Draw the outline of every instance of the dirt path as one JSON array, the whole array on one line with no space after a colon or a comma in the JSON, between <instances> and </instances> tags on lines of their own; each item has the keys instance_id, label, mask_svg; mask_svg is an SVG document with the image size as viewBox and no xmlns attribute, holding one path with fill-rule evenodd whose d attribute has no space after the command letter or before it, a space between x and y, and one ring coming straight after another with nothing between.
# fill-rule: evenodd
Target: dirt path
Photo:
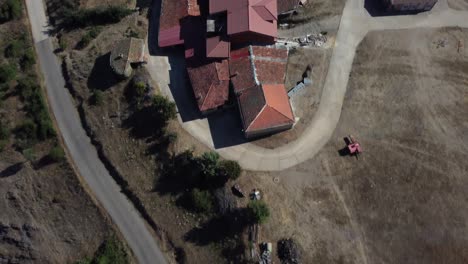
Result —
<instances>
[{"instance_id":1,"label":"dirt path","mask_svg":"<svg viewBox=\"0 0 468 264\"><path fill-rule=\"evenodd\" d=\"M242 167L249 170L266 171L276 171L288 168L314 157L317 153L329 140L340 118L341 110L356 49L358 45L367 33L372 30L399 29L426 27L438 27L451 26L468 27L468 12L449 9L444 1L437 5L432 12L411 16L371 17L364 8L364 0L348 0L344 9L333 52L318 111L302 135L295 141L275 149L266 149L249 143L245 143L223 148L217 150L224 158L238 161ZM148 65L148 69L159 84L164 94L172 97L171 89L181 91L187 89L184 82L179 80L185 80L183 71L170 69L171 67L182 68L180 64L168 63L173 59L166 56L152 56ZM207 119L197 119L185 122L180 119L181 124L190 134L210 148L216 149L210 129L210 125Z\"/></svg>"}]
</instances>

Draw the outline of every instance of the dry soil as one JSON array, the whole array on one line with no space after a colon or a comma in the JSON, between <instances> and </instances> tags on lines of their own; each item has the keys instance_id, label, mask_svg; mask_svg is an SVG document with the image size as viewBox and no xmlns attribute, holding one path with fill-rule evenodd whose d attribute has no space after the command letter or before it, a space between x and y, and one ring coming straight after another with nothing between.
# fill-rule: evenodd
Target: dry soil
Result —
<instances>
[{"instance_id":1,"label":"dry soil","mask_svg":"<svg viewBox=\"0 0 468 264\"><path fill-rule=\"evenodd\" d=\"M464 45L468 40L468 30L456 28L439 29L420 29L369 33L359 46L353 67L340 121L331 140L315 158L288 170L276 173L252 173L243 179L245 188L253 186L263 188L265 199L271 207L272 217L265 226L262 233L264 240L274 242L283 237L295 237L304 249L304 263L467 263L468 210L468 162L468 48L458 48L460 42ZM343 138L350 133L360 141L364 151L359 157L341 156L338 151L346 146Z\"/></svg>"}]
</instances>

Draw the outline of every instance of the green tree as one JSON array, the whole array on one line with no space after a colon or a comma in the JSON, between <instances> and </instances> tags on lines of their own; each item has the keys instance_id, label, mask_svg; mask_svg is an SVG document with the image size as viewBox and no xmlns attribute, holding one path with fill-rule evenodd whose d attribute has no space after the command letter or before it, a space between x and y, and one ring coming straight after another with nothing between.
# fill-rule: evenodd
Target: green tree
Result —
<instances>
[{"instance_id":1,"label":"green tree","mask_svg":"<svg viewBox=\"0 0 468 264\"><path fill-rule=\"evenodd\" d=\"M65 157L65 153L63 149L60 145L56 145L49 151L48 156L49 159L54 162L58 162L63 161Z\"/></svg>"},{"instance_id":2,"label":"green tree","mask_svg":"<svg viewBox=\"0 0 468 264\"><path fill-rule=\"evenodd\" d=\"M119 22L123 18L131 14L133 11L122 6L110 6L108 7L100 7L88 9L80 9L76 10L68 9L64 12L63 16L63 20L60 26L69 29L85 27L90 26L110 24Z\"/></svg>"},{"instance_id":3,"label":"green tree","mask_svg":"<svg viewBox=\"0 0 468 264\"><path fill-rule=\"evenodd\" d=\"M6 0L0 7L0 22L4 22L20 18L22 13L22 9L21 2L20 0Z\"/></svg>"},{"instance_id":4,"label":"green tree","mask_svg":"<svg viewBox=\"0 0 468 264\"><path fill-rule=\"evenodd\" d=\"M164 123L168 122L169 120L173 119L177 116L176 105L165 97L160 95L156 95L152 98L152 102L151 105L152 109L156 115L157 118Z\"/></svg>"},{"instance_id":5,"label":"green tree","mask_svg":"<svg viewBox=\"0 0 468 264\"><path fill-rule=\"evenodd\" d=\"M35 56L33 49L29 48L31 49L27 49L20 61L21 68L24 70L29 69L36 63Z\"/></svg>"},{"instance_id":6,"label":"green tree","mask_svg":"<svg viewBox=\"0 0 468 264\"><path fill-rule=\"evenodd\" d=\"M23 54L24 50L24 40L23 42L20 38L19 40L13 40L5 49L4 53L5 57L10 58L17 58L21 56Z\"/></svg>"},{"instance_id":7,"label":"green tree","mask_svg":"<svg viewBox=\"0 0 468 264\"><path fill-rule=\"evenodd\" d=\"M263 223L269 218L270 214L269 208L267 206L263 201L257 200L254 200L250 201L247 208L249 213L250 220L254 223L262 224Z\"/></svg>"},{"instance_id":8,"label":"green tree","mask_svg":"<svg viewBox=\"0 0 468 264\"><path fill-rule=\"evenodd\" d=\"M17 71L15 66L10 64L5 64L0 66L0 82L8 82L14 79L15 79L16 75L17 75Z\"/></svg>"},{"instance_id":9,"label":"green tree","mask_svg":"<svg viewBox=\"0 0 468 264\"><path fill-rule=\"evenodd\" d=\"M211 152L206 152L202 154L202 156L198 158L198 164L201 172L204 177L207 181L214 178L217 174L218 168L218 164L220 157L218 153L213 151L209 151Z\"/></svg>"},{"instance_id":10,"label":"green tree","mask_svg":"<svg viewBox=\"0 0 468 264\"><path fill-rule=\"evenodd\" d=\"M228 179L236 180L240 175L242 170L238 162L230 160L223 160L219 162L219 164L218 169L219 173L227 179L230 178Z\"/></svg>"},{"instance_id":11,"label":"green tree","mask_svg":"<svg viewBox=\"0 0 468 264\"><path fill-rule=\"evenodd\" d=\"M192 190L190 194L191 200L192 205L195 211L202 213L208 213L212 212L213 208L213 197L211 193L209 191L205 190L200 190L196 188Z\"/></svg>"}]
</instances>

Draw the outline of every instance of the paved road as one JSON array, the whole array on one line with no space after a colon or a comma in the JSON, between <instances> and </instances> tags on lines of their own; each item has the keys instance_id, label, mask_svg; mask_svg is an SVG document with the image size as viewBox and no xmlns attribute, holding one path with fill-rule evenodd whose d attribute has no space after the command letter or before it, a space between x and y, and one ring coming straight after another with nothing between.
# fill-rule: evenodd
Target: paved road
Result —
<instances>
[{"instance_id":1,"label":"paved road","mask_svg":"<svg viewBox=\"0 0 468 264\"><path fill-rule=\"evenodd\" d=\"M167 263L155 240L152 236L149 228L133 206L121 192L120 188L112 178L99 159L95 149L84 131L68 90L66 89L59 62L53 52L52 40L47 36L46 19L42 0L25 0L33 32L33 36L40 66L46 83L48 100L51 107L59 128L72 159L80 174L102 206L108 213L130 246L139 263Z\"/></svg>"},{"instance_id":2,"label":"paved road","mask_svg":"<svg viewBox=\"0 0 468 264\"><path fill-rule=\"evenodd\" d=\"M436 7L430 12L417 15L378 17L371 17L364 8L364 0L348 0L344 9L334 48L319 107L313 119L304 132L297 140L286 145L273 149L267 149L248 143L216 149L224 158L237 160L243 168L251 170L270 171L283 170L312 158L329 140L340 118L341 110L356 49L358 45L368 32L372 30L401 29L424 27L436 27L453 26L468 27L468 12L449 9L446 0L440 0ZM169 61L167 56L151 56L148 65L149 71L153 77L159 84L164 94L173 98L171 91L184 91L185 87L183 71L176 69L180 66ZM184 122L179 118L182 127L197 139L212 149L216 148L210 130L210 125L207 119L198 119ZM170 69L175 66L176 70Z\"/></svg>"}]
</instances>

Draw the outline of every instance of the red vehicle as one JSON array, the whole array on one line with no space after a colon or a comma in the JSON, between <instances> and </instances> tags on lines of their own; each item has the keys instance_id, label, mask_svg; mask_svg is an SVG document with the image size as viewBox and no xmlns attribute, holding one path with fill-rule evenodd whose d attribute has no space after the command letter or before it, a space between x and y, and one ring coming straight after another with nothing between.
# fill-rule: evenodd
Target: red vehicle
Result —
<instances>
[{"instance_id":1,"label":"red vehicle","mask_svg":"<svg viewBox=\"0 0 468 264\"><path fill-rule=\"evenodd\" d=\"M348 138L348 147L347 145L350 154L353 155L355 154L356 155L360 154L362 151L360 144L351 136L353 135L349 135Z\"/></svg>"}]
</instances>

